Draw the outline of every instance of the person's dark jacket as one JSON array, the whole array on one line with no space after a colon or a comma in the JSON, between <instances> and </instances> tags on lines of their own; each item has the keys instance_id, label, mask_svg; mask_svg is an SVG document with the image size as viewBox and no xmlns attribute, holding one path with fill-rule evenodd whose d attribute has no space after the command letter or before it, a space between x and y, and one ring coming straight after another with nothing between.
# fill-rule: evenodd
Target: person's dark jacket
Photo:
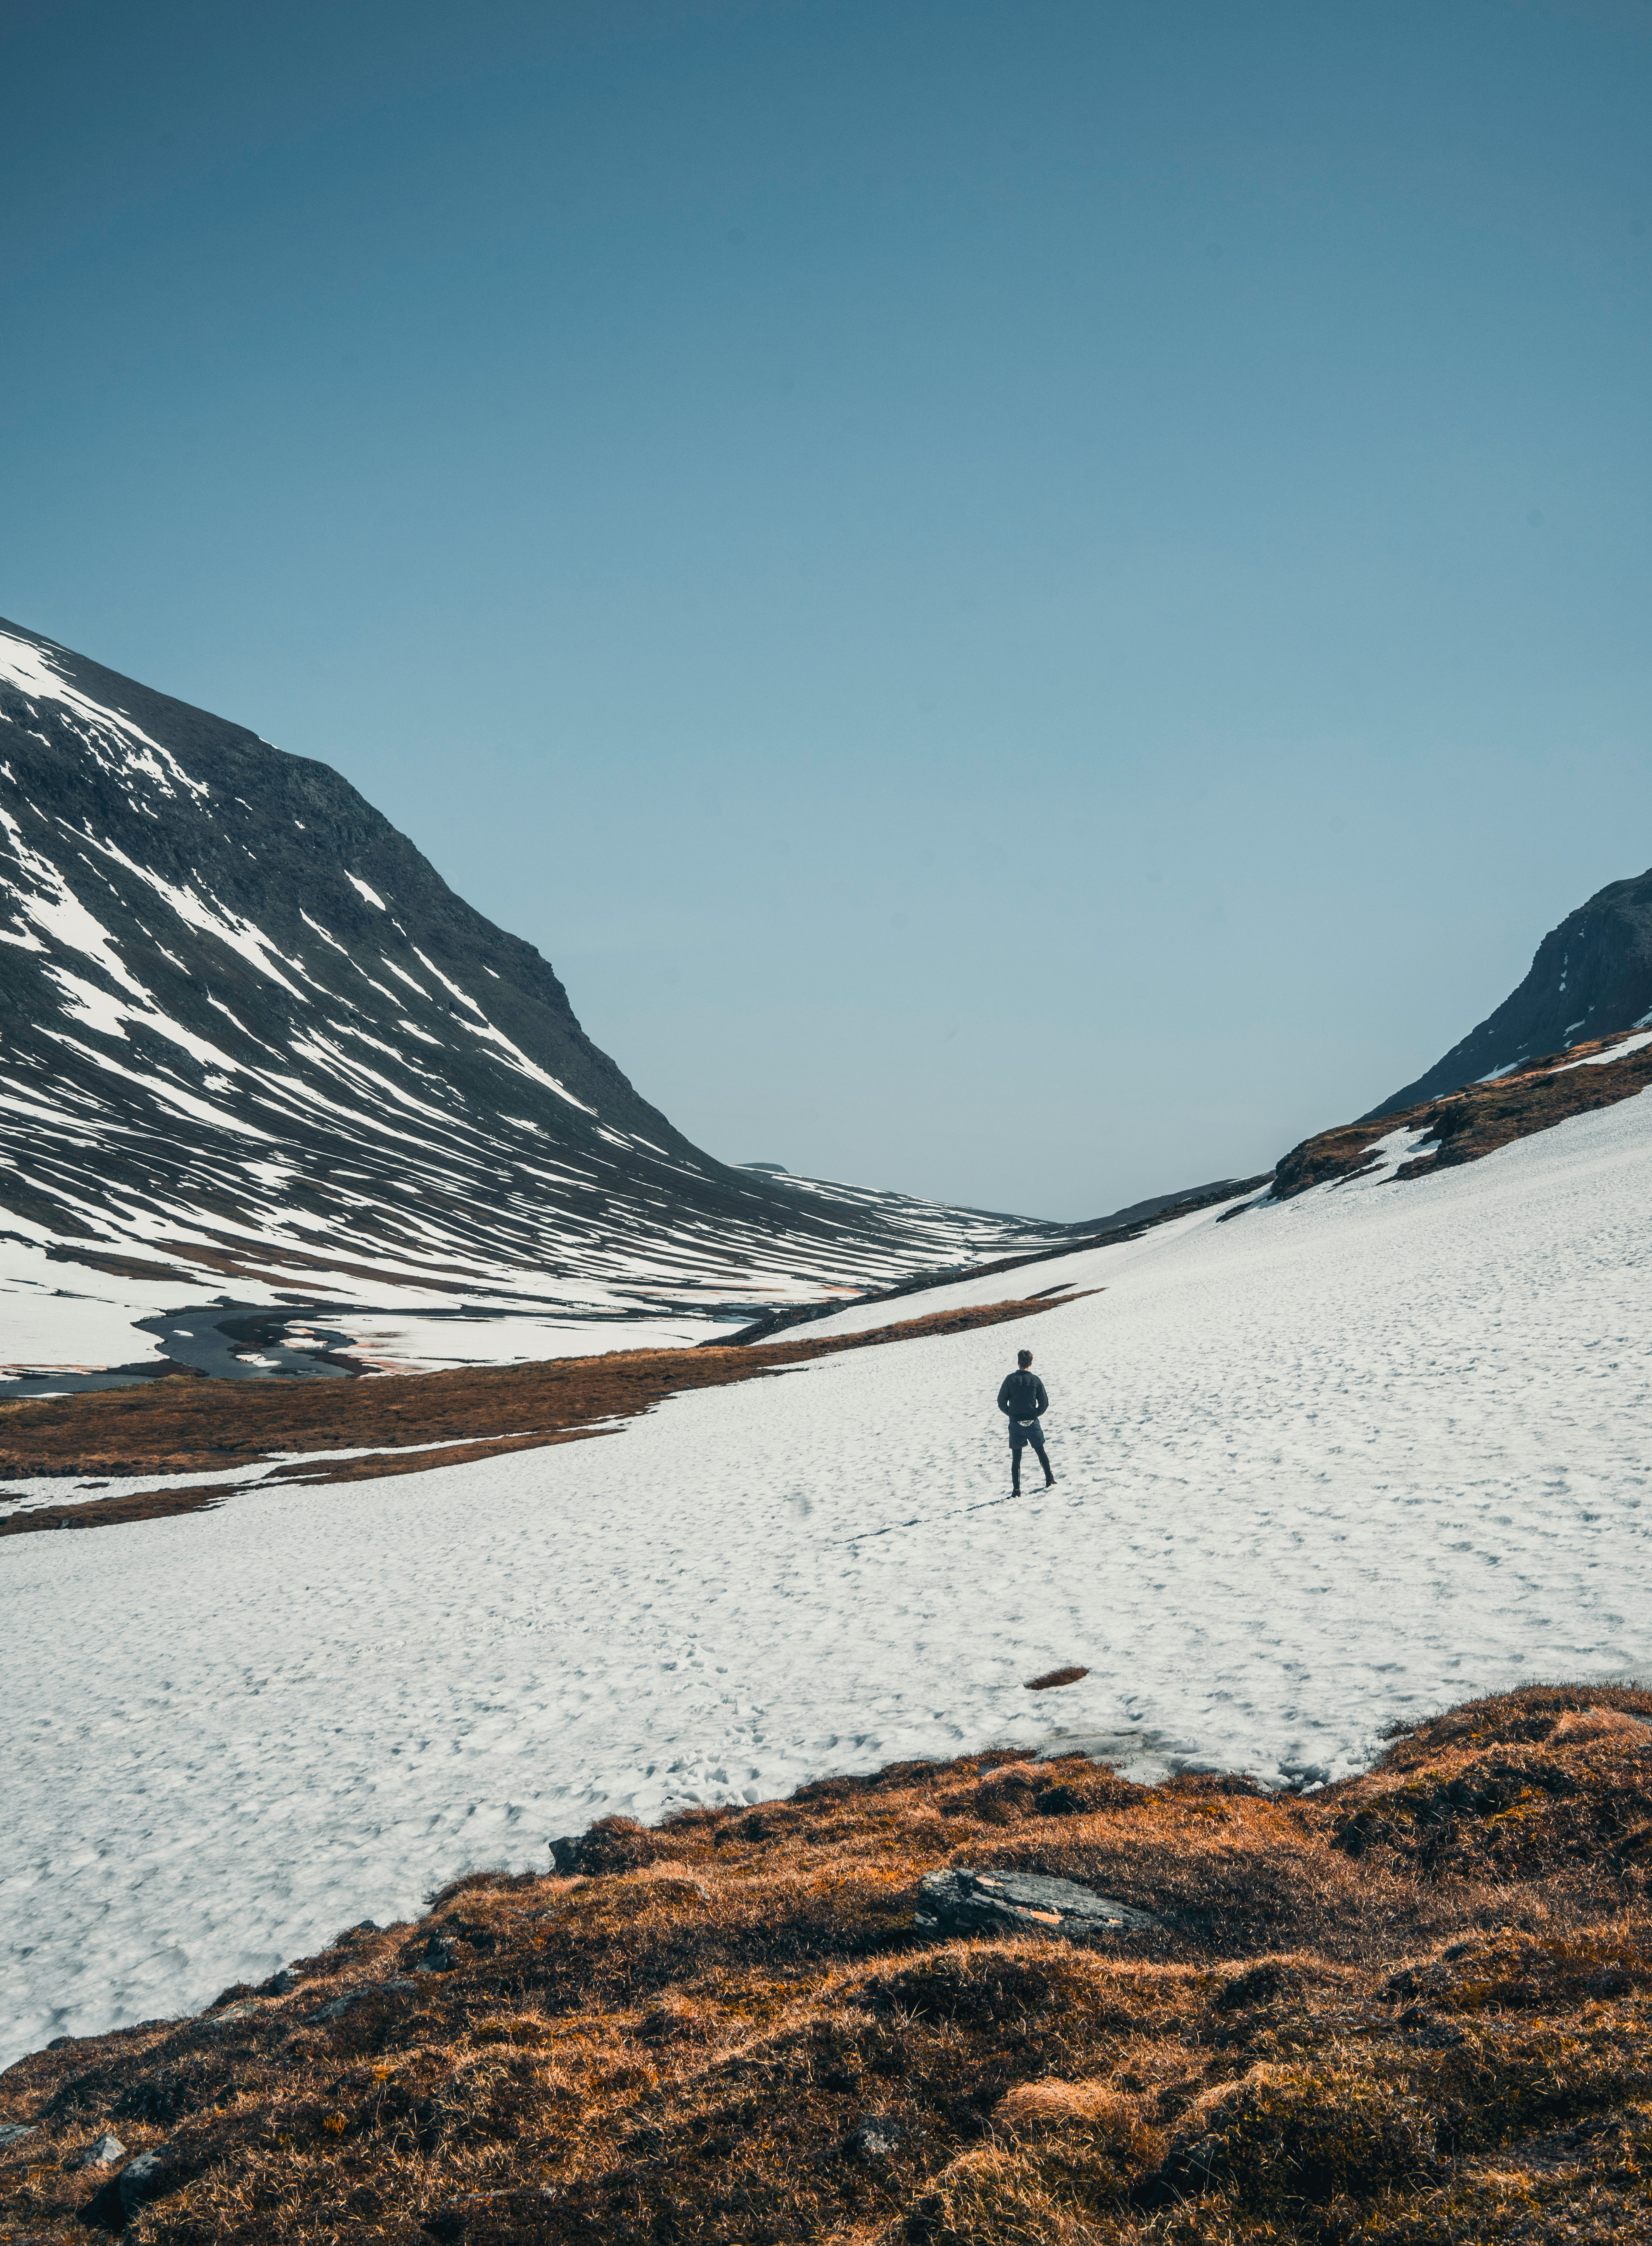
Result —
<instances>
[{"instance_id":1,"label":"person's dark jacket","mask_svg":"<svg viewBox=\"0 0 1652 2246\"><path fill-rule=\"evenodd\" d=\"M1039 1417L1049 1409L1049 1399L1042 1380L1029 1370L1018 1368L1006 1378L1000 1390L997 1401L999 1410L1011 1419L1023 1421Z\"/></svg>"}]
</instances>

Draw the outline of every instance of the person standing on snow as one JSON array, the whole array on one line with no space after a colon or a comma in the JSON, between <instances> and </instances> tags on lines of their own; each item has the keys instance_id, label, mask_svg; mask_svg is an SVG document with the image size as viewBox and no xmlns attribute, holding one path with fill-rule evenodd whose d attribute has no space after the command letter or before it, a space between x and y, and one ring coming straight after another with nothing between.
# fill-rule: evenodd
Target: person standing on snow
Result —
<instances>
[{"instance_id":1,"label":"person standing on snow","mask_svg":"<svg viewBox=\"0 0 1652 2246\"><path fill-rule=\"evenodd\" d=\"M1005 1378L997 1395L998 1408L1007 1417L1012 1463L1012 1494L1019 1495L1022 1448L1030 1443L1045 1474L1046 1489L1055 1481L1045 1449L1040 1416L1050 1407L1044 1383L1031 1371L1032 1351L1023 1349L1018 1352L1017 1369Z\"/></svg>"}]
</instances>

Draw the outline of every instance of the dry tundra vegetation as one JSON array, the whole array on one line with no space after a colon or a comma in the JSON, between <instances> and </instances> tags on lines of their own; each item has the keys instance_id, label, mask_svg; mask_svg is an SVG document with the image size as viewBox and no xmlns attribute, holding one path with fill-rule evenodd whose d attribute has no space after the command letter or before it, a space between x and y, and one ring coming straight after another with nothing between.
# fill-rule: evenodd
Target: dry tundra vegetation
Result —
<instances>
[{"instance_id":1,"label":"dry tundra vegetation","mask_svg":"<svg viewBox=\"0 0 1652 2246\"><path fill-rule=\"evenodd\" d=\"M1376 1138L1403 1128L1419 1134L1418 1152L1396 1173L1398 1182L1482 1158L1514 1140L1637 1094L1652 1083L1652 1047L1637 1044L1620 1059L1604 1062L1598 1058L1628 1041L1627 1032L1581 1041L1558 1052L1528 1061L1505 1076L1471 1084L1419 1105L1325 1131L1302 1142L1280 1160L1274 1175L1273 1195L1280 1201L1373 1166L1371 1148Z\"/></svg>"},{"instance_id":2,"label":"dry tundra vegetation","mask_svg":"<svg viewBox=\"0 0 1652 2246\"><path fill-rule=\"evenodd\" d=\"M1058 1300L1016 1299L915 1317L868 1331L752 1345L639 1350L517 1365L331 1382L234 1381L181 1373L100 1392L0 1404L0 1479L177 1476L169 1487L112 1498L85 1498L0 1514L0 1536L58 1530L119 1528L144 1520L212 1508L236 1489L236 1483L197 1479L275 1460L288 1463L258 1487L319 1487L434 1469L568 1440L589 1439L678 1393L767 1376L832 1354L968 1331L1051 1312L1095 1290L1075 1290Z\"/></svg>"},{"instance_id":3,"label":"dry tundra vegetation","mask_svg":"<svg viewBox=\"0 0 1652 2246\"><path fill-rule=\"evenodd\" d=\"M686 1812L652 1829L610 1818L583 1838L570 1873L460 1880L415 1923L358 1926L257 1987L230 1987L201 2016L61 2043L0 2075L0 2120L31 2128L0 2154L0 2240L44 2246L119 2228L114 2167L79 2165L105 2132L152 2161L126 2236L162 2246L461 2242L471 2246L636 2246L811 2241L846 2246L1215 2246L1629 2239L1652 2236L1652 1693L1535 1687L1459 1708L1395 1739L1372 1773L1306 1797L1267 1795L1234 1776L1187 1774L1145 1789L1077 1756L1039 1762L1000 1753L815 1783L783 1803ZM913 1925L919 1878L945 1864L1007 1866L1073 1878L1157 1914L1161 1930L1083 1947L1050 1937L928 1938Z\"/></svg>"}]
</instances>

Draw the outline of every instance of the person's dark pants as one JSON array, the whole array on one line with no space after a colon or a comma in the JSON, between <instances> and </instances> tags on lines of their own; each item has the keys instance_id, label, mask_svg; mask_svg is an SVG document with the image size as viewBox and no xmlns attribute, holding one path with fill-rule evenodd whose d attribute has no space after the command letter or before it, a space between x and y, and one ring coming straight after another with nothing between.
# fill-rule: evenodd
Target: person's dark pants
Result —
<instances>
[{"instance_id":1,"label":"person's dark pants","mask_svg":"<svg viewBox=\"0 0 1652 2246\"><path fill-rule=\"evenodd\" d=\"M1009 1438L1012 1457L1012 1490L1019 1493L1022 1451L1025 1446L1032 1447L1044 1472L1047 1486L1054 1478L1041 1436L1041 1429L1036 1422L1024 1428L1012 1419L1009 1428Z\"/></svg>"}]
</instances>

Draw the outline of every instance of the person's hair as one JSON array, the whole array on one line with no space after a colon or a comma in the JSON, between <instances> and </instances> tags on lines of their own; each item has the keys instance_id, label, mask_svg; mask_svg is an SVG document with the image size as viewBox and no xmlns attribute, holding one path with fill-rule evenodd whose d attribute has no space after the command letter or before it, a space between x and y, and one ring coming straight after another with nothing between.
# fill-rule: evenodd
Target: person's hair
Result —
<instances>
[{"instance_id":1,"label":"person's hair","mask_svg":"<svg viewBox=\"0 0 1652 2246\"><path fill-rule=\"evenodd\" d=\"M1029 1365L1033 1360L1033 1353L1028 1349L1022 1349L1018 1353L1017 1360L1018 1365L1023 1368Z\"/></svg>"}]
</instances>

